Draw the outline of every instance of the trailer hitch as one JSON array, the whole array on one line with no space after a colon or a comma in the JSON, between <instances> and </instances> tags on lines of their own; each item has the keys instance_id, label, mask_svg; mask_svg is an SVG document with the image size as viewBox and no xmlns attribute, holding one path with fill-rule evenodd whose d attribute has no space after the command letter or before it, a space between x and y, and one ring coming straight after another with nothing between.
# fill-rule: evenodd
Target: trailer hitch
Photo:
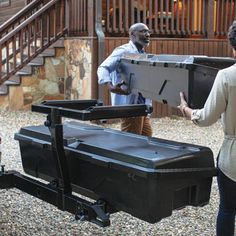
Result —
<instances>
[{"instance_id":1,"label":"trailer hitch","mask_svg":"<svg viewBox=\"0 0 236 236\"><path fill-rule=\"evenodd\" d=\"M90 221L100 226L105 227L110 225L110 220L109 218L110 214L105 212L106 206L106 202L102 200L97 200L96 202L89 204L84 203L80 203L77 208L77 212L75 214L75 218L76 220L85 221Z\"/></svg>"}]
</instances>

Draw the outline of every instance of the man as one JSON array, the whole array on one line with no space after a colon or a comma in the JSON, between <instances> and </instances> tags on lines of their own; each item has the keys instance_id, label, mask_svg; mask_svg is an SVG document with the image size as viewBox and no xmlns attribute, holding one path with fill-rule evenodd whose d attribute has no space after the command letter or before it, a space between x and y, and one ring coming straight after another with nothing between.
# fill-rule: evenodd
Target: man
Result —
<instances>
[{"instance_id":1,"label":"man","mask_svg":"<svg viewBox=\"0 0 236 236\"><path fill-rule=\"evenodd\" d=\"M97 71L99 84L105 84L108 88L111 93L111 99L112 105L121 105L140 104L144 104L151 105L151 100L143 98L141 94L137 95L128 93L127 88L124 82L121 77L121 69L119 66L120 58L126 53L144 53L144 48L149 45L150 39L150 32L148 28L145 24L141 23L136 23L131 26L129 30L129 34L130 40L127 44L122 45L116 48L112 53L99 67ZM152 136L152 129L149 117L132 117L128 118L121 118L121 130L124 131L143 135L148 136Z\"/></svg>"}]
</instances>

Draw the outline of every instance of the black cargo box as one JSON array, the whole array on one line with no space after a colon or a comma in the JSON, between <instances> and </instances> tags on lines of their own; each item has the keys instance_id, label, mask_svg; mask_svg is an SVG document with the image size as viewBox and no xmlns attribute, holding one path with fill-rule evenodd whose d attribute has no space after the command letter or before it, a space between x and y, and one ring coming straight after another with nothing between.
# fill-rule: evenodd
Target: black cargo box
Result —
<instances>
[{"instance_id":1,"label":"black cargo box","mask_svg":"<svg viewBox=\"0 0 236 236\"><path fill-rule=\"evenodd\" d=\"M129 213L134 216L146 221L153 223L158 221L172 214L172 210L181 208L188 205L201 206L209 202L211 188L212 178L215 173L214 163L212 151L208 148L189 144L154 138L150 138L109 129L105 129L99 126L72 121L63 123L63 140L70 178L74 192L81 193L86 196L104 200L119 212L121 210ZM48 128L44 126L31 126L22 128L15 136L15 140L19 140L23 167L25 172L30 175L49 181L57 178L57 174L51 148L51 136Z\"/></svg>"}]
</instances>

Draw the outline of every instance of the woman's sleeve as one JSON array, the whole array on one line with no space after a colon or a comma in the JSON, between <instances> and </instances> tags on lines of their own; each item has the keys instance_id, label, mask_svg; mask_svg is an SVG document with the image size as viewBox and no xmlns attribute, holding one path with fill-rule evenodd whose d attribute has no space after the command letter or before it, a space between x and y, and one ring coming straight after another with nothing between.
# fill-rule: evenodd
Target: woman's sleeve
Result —
<instances>
[{"instance_id":1,"label":"woman's sleeve","mask_svg":"<svg viewBox=\"0 0 236 236\"><path fill-rule=\"evenodd\" d=\"M220 117L223 112L225 111L227 103L228 92L227 87L227 81L226 74L224 70L220 70L217 75L214 82L210 93L205 103L204 108L197 110L193 110L192 114L191 119L194 123L200 126L209 126L216 122Z\"/></svg>"}]
</instances>

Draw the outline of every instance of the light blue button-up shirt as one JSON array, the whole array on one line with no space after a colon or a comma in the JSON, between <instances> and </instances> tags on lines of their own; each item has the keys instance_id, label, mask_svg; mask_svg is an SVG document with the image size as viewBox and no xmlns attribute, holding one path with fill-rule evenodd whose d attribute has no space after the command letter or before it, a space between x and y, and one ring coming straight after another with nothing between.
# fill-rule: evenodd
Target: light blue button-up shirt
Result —
<instances>
[{"instance_id":1,"label":"light blue button-up shirt","mask_svg":"<svg viewBox=\"0 0 236 236\"><path fill-rule=\"evenodd\" d=\"M120 71L120 65L119 67L121 57L126 53L139 53L138 49L136 47L132 41L130 39L129 43L120 46L115 49L109 57L108 56L99 67L97 71L98 79L98 83L100 84L104 84L108 82L110 82L114 85L118 84L119 83L123 80ZM112 105L122 105L133 104L137 104L138 99L138 95L136 94L122 95L114 93L111 92L111 101ZM147 98L145 103L148 105L151 105L151 100ZM126 89L126 85L122 85L121 89Z\"/></svg>"}]
</instances>

